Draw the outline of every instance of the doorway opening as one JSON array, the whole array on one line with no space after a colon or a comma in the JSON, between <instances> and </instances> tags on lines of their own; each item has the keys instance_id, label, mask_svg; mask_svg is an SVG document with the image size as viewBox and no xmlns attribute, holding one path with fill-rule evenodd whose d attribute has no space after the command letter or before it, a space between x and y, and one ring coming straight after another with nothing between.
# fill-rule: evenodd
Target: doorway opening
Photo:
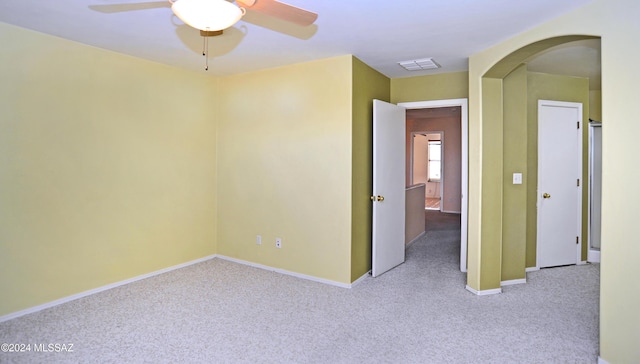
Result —
<instances>
[{"instance_id":1,"label":"doorway opening","mask_svg":"<svg viewBox=\"0 0 640 364\"><path fill-rule=\"evenodd\" d=\"M413 139L413 135L432 131L442 133L441 149L442 153L440 166L441 174L439 210L444 213L460 214L460 271L467 272L467 256L468 208L467 201L468 179L468 119L467 98L463 99L455 99L415 102L399 103L398 105L406 108L407 132L406 148L407 162L406 186L411 186L413 182ZM457 131L448 129L455 127ZM443 139L446 134L446 141ZM430 224L427 219L426 224Z\"/></svg>"},{"instance_id":2,"label":"doorway opening","mask_svg":"<svg viewBox=\"0 0 640 364\"><path fill-rule=\"evenodd\" d=\"M415 186L421 184L425 185L424 191L425 191L424 197L425 209L441 211L442 206L441 201L443 194L443 187L445 183L443 173L444 158L443 160L444 135L444 131L413 131L411 140L412 144L410 148L411 152L410 159L410 185Z\"/></svg>"}]
</instances>

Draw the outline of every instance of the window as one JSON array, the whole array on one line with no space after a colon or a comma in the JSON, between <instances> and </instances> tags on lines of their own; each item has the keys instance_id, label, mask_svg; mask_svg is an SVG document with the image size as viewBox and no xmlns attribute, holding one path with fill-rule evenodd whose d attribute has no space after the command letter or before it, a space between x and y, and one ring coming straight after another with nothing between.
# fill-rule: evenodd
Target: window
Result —
<instances>
[{"instance_id":1,"label":"window","mask_svg":"<svg viewBox=\"0 0 640 364\"><path fill-rule=\"evenodd\" d=\"M442 145L440 140L429 140L428 143L428 182L439 182L441 178L441 145Z\"/></svg>"}]
</instances>

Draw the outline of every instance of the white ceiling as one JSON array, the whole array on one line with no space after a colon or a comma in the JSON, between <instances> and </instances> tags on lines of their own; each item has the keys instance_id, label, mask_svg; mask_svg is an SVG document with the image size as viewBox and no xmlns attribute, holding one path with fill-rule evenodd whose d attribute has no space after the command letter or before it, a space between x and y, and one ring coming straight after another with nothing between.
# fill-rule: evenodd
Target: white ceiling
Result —
<instances>
[{"instance_id":1,"label":"white ceiling","mask_svg":"<svg viewBox=\"0 0 640 364\"><path fill-rule=\"evenodd\" d=\"M14 0L2 2L0 21L128 55L216 76L229 75L351 53L389 78L396 78L467 70L469 56L557 16L587 3L592 0L385 0L283 0L285 2L320 14L313 26L302 27L249 11L242 20L219 37L209 38L209 71L204 71L203 40L198 31L183 24L172 13L167 1L122 0ZM573 50L581 51L582 57L571 52L571 47L549 52L543 57L530 62L531 69L541 72L568 59L573 63L556 72L575 72L576 64L585 63L582 68L594 68L593 61L596 57L599 70L599 45L595 56L593 44L581 44ZM431 56L443 67L437 70L405 71L396 62Z\"/></svg>"}]
</instances>

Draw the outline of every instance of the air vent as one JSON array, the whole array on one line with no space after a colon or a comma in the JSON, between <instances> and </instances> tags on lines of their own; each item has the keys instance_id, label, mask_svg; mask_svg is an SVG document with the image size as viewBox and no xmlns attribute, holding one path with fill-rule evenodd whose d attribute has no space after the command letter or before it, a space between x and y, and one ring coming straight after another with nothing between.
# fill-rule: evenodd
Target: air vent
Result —
<instances>
[{"instance_id":1,"label":"air vent","mask_svg":"<svg viewBox=\"0 0 640 364\"><path fill-rule=\"evenodd\" d=\"M423 59L413 60L398 62L398 64L404 68L409 71L417 71L422 70L435 69L440 68L440 65L435 62L432 58L427 58Z\"/></svg>"}]
</instances>

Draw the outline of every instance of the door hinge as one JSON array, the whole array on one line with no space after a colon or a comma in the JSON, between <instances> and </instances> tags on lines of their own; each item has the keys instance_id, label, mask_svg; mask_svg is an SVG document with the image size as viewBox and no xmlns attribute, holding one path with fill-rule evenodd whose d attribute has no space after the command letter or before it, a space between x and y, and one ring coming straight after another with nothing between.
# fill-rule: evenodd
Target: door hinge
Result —
<instances>
[{"instance_id":1,"label":"door hinge","mask_svg":"<svg viewBox=\"0 0 640 364\"><path fill-rule=\"evenodd\" d=\"M579 188L580 184L580 179L577 179L577 185Z\"/></svg>"},{"instance_id":2,"label":"door hinge","mask_svg":"<svg viewBox=\"0 0 640 364\"><path fill-rule=\"evenodd\" d=\"M576 244L579 244L579 238L580 237L576 236Z\"/></svg>"},{"instance_id":3,"label":"door hinge","mask_svg":"<svg viewBox=\"0 0 640 364\"><path fill-rule=\"evenodd\" d=\"M577 121L577 129L580 129L580 123L581 122Z\"/></svg>"}]
</instances>

